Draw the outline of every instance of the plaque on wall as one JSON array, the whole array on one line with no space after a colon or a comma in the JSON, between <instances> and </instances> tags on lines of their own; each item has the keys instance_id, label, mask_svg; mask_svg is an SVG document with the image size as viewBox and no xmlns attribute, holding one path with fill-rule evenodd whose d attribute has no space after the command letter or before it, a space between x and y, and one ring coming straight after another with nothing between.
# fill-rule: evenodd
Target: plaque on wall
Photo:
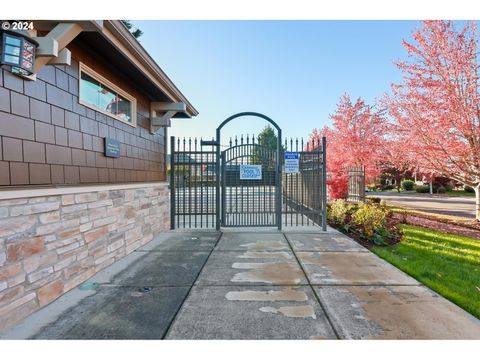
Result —
<instances>
[{"instance_id":1,"label":"plaque on wall","mask_svg":"<svg viewBox=\"0 0 480 360\"><path fill-rule=\"evenodd\" d=\"M107 157L111 157L116 158L120 157L120 142L114 139L110 138L105 138L105 156Z\"/></svg>"}]
</instances>

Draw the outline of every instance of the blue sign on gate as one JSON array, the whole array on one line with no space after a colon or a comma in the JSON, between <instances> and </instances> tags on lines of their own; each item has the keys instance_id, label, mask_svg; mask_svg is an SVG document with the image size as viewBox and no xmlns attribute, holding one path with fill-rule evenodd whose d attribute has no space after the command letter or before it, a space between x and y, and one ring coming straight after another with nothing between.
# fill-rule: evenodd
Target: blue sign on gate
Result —
<instances>
[{"instance_id":1,"label":"blue sign on gate","mask_svg":"<svg viewBox=\"0 0 480 360\"><path fill-rule=\"evenodd\" d=\"M300 153L298 152L285 152L285 173L298 173L299 171L299 167Z\"/></svg>"},{"instance_id":2,"label":"blue sign on gate","mask_svg":"<svg viewBox=\"0 0 480 360\"><path fill-rule=\"evenodd\" d=\"M262 166L260 165L253 165L241 164L240 167L240 180L261 180L262 178Z\"/></svg>"}]
</instances>

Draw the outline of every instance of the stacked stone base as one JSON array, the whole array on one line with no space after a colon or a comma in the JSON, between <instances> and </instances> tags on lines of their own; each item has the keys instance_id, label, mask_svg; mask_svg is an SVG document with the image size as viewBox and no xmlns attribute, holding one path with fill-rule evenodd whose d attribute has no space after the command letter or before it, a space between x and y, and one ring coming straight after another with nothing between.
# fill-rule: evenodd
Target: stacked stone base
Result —
<instances>
[{"instance_id":1,"label":"stacked stone base","mask_svg":"<svg viewBox=\"0 0 480 360\"><path fill-rule=\"evenodd\" d=\"M0 332L14 325L33 312L46 305L86 280L102 269L110 265L151 240L157 234L169 229L169 200L168 187L165 182L142 187L85 192L85 188L79 193L72 193L47 196L0 200Z\"/></svg>"}]
</instances>

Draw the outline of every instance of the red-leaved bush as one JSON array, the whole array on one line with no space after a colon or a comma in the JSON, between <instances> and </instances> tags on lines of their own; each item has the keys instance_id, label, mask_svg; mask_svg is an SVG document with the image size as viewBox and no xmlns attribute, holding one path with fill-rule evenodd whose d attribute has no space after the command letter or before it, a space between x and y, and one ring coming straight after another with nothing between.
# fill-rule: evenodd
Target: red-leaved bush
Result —
<instances>
[{"instance_id":1,"label":"red-leaved bush","mask_svg":"<svg viewBox=\"0 0 480 360\"><path fill-rule=\"evenodd\" d=\"M327 139L327 170L329 199L333 200L346 197L348 177L347 172L347 167L359 165L365 166L366 178L378 175L377 163L381 158L385 140L384 136L386 132L386 121L381 112L375 111L372 106L368 105L360 98L353 104L346 93L340 100L335 113L329 116L333 122L333 127L325 127L320 130L314 129L310 136L310 140L317 142L324 135Z\"/></svg>"}]
</instances>

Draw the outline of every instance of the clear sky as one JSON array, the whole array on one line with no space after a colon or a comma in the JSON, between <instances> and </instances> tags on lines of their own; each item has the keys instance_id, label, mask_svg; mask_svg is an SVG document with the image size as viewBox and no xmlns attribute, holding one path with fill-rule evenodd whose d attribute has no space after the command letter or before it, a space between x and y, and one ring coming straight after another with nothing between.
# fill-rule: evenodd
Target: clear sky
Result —
<instances>
[{"instance_id":1,"label":"clear sky","mask_svg":"<svg viewBox=\"0 0 480 360\"><path fill-rule=\"evenodd\" d=\"M192 119L173 119L169 135L210 138L215 135L215 130L219 123L232 114L244 111L254 111L263 113L274 120L281 126L284 136L306 138L312 129L331 123L328 115L334 112L340 96L346 92L354 99L361 95L370 104L389 90L390 84L401 80L401 75L394 64L394 60L406 57L406 52L402 45L402 39L410 39L412 31L421 25L416 21L162 21L133 21L144 33L139 40L160 66L198 110L200 115ZM230 135L244 133L257 134L266 123L248 118L230 123L222 134L223 140Z\"/></svg>"}]
</instances>

